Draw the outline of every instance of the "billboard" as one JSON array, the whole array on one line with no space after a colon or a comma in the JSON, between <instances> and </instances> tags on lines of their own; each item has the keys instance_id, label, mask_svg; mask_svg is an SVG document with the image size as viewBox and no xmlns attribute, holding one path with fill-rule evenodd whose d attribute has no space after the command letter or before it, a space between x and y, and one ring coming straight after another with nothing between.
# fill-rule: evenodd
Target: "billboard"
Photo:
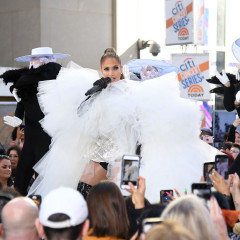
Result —
<instances>
[{"instance_id":1,"label":"billboard","mask_svg":"<svg viewBox=\"0 0 240 240\"><path fill-rule=\"evenodd\" d=\"M192 44L190 43L199 44L204 44L204 0L183 0L179 1L173 0L165 0L166 29L166 45L175 45Z\"/></svg>"},{"instance_id":2,"label":"billboard","mask_svg":"<svg viewBox=\"0 0 240 240\"><path fill-rule=\"evenodd\" d=\"M180 86L180 91L181 97L190 99L195 100L210 100L210 94L209 92L210 88L210 84L206 80L209 76L209 54L172 54L172 64L176 66L180 69L180 73L178 73L178 79Z\"/></svg>"}]
</instances>

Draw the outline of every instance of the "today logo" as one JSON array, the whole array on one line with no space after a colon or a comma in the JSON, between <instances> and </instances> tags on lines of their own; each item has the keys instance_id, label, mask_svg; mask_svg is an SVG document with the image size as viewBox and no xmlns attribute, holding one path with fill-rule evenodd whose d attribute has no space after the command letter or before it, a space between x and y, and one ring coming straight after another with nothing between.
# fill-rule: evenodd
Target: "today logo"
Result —
<instances>
[{"instance_id":1,"label":"today logo","mask_svg":"<svg viewBox=\"0 0 240 240\"><path fill-rule=\"evenodd\" d=\"M189 37L189 32L187 28L184 27L180 29L178 33L178 40L187 40Z\"/></svg>"},{"instance_id":2,"label":"today logo","mask_svg":"<svg viewBox=\"0 0 240 240\"><path fill-rule=\"evenodd\" d=\"M202 86L198 84L194 84L190 86L188 90L188 97L202 97L204 94L204 90Z\"/></svg>"}]
</instances>

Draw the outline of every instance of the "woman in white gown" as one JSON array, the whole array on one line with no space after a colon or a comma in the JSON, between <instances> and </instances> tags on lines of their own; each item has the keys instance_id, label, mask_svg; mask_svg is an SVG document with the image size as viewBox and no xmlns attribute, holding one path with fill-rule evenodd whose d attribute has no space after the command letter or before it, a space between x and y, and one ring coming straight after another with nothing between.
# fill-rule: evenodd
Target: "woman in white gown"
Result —
<instances>
[{"instance_id":1,"label":"woman in white gown","mask_svg":"<svg viewBox=\"0 0 240 240\"><path fill-rule=\"evenodd\" d=\"M190 189L191 183L199 180L202 174L203 162L214 159L214 149L199 139L199 130L201 114L197 105L193 102L179 97L179 87L176 73L170 73L158 78L142 82L138 82L121 78L122 70L120 59L117 54L110 48L101 59L101 71L104 77L111 77L111 82L102 91L95 93L87 101L84 94L99 77L96 71L88 69L63 68L60 72L56 81L46 81L41 83L39 87L39 101L45 116L41 123L44 129L52 138L50 150L35 167L35 171L39 174L28 194L39 194L44 197L49 191L59 186L67 186L76 188L85 167L92 162L92 169L88 168L88 178L94 177L94 164L101 162L109 163L109 178L117 176L113 170L114 166L118 166L124 154L136 154L137 143L141 143L141 161L140 174L147 179L147 185L146 196L150 201L155 202L159 200L159 194L161 189L177 188L181 193L186 188Z\"/></svg>"}]
</instances>

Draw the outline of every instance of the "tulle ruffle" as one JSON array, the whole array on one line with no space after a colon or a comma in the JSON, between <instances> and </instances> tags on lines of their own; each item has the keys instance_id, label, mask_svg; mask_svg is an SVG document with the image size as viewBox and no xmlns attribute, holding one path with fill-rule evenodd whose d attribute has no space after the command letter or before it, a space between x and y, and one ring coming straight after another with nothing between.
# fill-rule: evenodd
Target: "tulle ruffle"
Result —
<instances>
[{"instance_id":1,"label":"tulle ruffle","mask_svg":"<svg viewBox=\"0 0 240 240\"><path fill-rule=\"evenodd\" d=\"M85 99L84 93L92 86L93 81L99 78L96 72L86 69L62 69L57 80L42 82L39 87L39 101L46 116L41 123L44 129L52 138L52 143L49 151L34 168L40 174L30 189L30 193L40 194L44 197L49 191L59 186L67 186L76 188L84 167L89 160L108 162L110 166L120 162L122 155L127 154L135 154L136 144L140 142L142 156L140 172L142 176L146 178L147 187L146 196L150 201L155 202L159 200L160 190L176 188L183 194L185 186L189 190L192 182L199 181L202 174L203 162L213 160L216 150L199 139L201 114L197 104L188 100L179 97L179 87L176 73L170 73L158 78L142 82L123 80L111 84L99 93L94 94L90 99L82 103ZM115 179L120 180L120 172Z\"/></svg>"}]
</instances>

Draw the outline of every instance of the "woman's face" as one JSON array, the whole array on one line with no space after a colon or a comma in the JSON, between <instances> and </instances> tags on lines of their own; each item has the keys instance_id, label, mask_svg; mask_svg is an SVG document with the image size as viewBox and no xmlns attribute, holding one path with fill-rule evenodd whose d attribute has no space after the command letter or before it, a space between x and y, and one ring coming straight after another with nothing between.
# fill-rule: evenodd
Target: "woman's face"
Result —
<instances>
[{"instance_id":1,"label":"woman's face","mask_svg":"<svg viewBox=\"0 0 240 240\"><path fill-rule=\"evenodd\" d=\"M8 179L11 175L11 164L10 160L6 159L4 159L0 161L0 178L3 179Z\"/></svg>"},{"instance_id":2,"label":"woman's face","mask_svg":"<svg viewBox=\"0 0 240 240\"><path fill-rule=\"evenodd\" d=\"M235 160L238 155L239 153L240 152L238 148L234 147L231 147L230 152L233 156Z\"/></svg>"},{"instance_id":3,"label":"woman's face","mask_svg":"<svg viewBox=\"0 0 240 240\"><path fill-rule=\"evenodd\" d=\"M108 77L111 78L111 82L115 82L119 81L122 73L122 67L118 61L118 60L112 57L108 57L104 59L101 65L101 69L100 67L101 73L102 73L104 78Z\"/></svg>"},{"instance_id":4,"label":"woman's face","mask_svg":"<svg viewBox=\"0 0 240 240\"><path fill-rule=\"evenodd\" d=\"M15 150L11 150L9 154L9 156L11 164L12 169L15 170L17 167L19 159L18 152Z\"/></svg>"}]
</instances>

